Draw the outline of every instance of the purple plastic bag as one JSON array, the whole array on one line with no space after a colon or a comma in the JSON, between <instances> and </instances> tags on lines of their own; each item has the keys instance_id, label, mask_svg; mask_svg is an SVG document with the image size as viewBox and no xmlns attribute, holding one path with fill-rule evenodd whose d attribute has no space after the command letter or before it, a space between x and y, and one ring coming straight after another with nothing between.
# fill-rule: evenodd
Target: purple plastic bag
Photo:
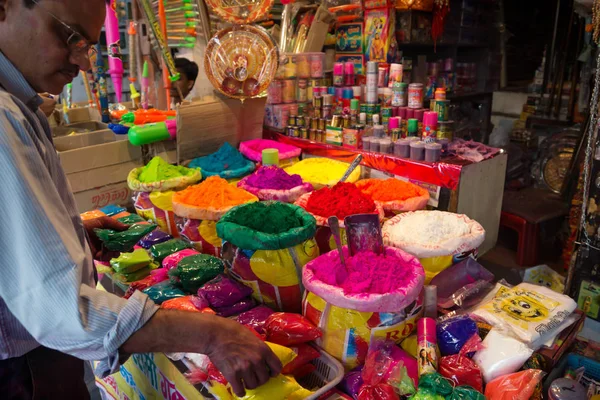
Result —
<instances>
[{"instance_id":1,"label":"purple plastic bag","mask_svg":"<svg viewBox=\"0 0 600 400\"><path fill-rule=\"evenodd\" d=\"M184 258L190 256L200 254L199 252L193 249L184 249L165 257L162 263L163 268L169 270L177 267L178 263Z\"/></svg>"},{"instance_id":2,"label":"purple plastic bag","mask_svg":"<svg viewBox=\"0 0 600 400\"><path fill-rule=\"evenodd\" d=\"M204 297L200 295L196 296L192 295L190 299L191 303L197 308L201 310L205 308L209 308L210 306L208 302Z\"/></svg>"},{"instance_id":3,"label":"purple plastic bag","mask_svg":"<svg viewBox=\"0 0 600 400\"><path fill-rule=\"evenodd\" d=\"M237 303L233 305L228 307L216 308L217 315L224 317L228 317L239 314L250 309L255 306L254 301L250 298L246 298Z\"/></svg>"},{"instance_id":4,"label":"purple plastic bag","mask_svg":"<svg viewBox=\"0 0 600 400\"><path fill-rule=\"evenodd\" d=\"M252 293L252 289L221 274L208 282L198 290L198 295L204 297L209 303L212 308L220 308L232 306L239 301L251 295Z\"/></svg>"},{"instance_id":5,"label":"purple plastic bag","mask_svg":"<svg viewBox=\"0 0 600 400\"><path fill-rule=\"evenodd\" d=\"M451 309L457 306L463 308L467 308L479 302L493 287L494 275L470 257L448 268L441 272L433 278L430 284L437 286L438 308Z\"/></svg>"},{"instance_id":6,"label":"purple plastic bag","mask_svg":"<svg viewBox=\"0 0 600 400\"><path fill-rule=\"evenodd\" d=\"M263 334L264 330L263 328L266 321L269 316L275 312L268 307L263 305L260 305L248 311L242 313L237 316L236 321L241 324L255 329L258 333Z\"/></svg>"},{"instance_id":7,"label":"purple plastic bag","mask_svg":"<svg viewBox=\"0 0 600 400\"><path fill-rule=\"evenodd\" d=\"M138 243L143 249L148 249L154 245L173 239L171 235L159 230L155 230L148 234L141 239Z\"/></svg>"},{"instance_id":8,"label":"purple plastic bag","mask_svg":"<svg viewBox=\"0 0 600 400\"><path fill-rule=\"evenodd\" d=\"M358 399L358 394L360 389L363 384L362 371L364 365L360 365L352 370L345 374L342 380L338 385L338 389L339 389L356 400Z\"/></svg>"}]
</instances>

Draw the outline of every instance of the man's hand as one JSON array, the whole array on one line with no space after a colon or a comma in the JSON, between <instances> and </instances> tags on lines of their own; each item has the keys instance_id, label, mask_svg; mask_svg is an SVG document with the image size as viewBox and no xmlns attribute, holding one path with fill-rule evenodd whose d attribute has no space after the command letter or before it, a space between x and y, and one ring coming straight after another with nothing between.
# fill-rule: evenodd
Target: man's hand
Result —
<instances>
[{"instance_id":1,"label":"man's hand","mask_svg":"<svg viewBox=\"0 0 600 400\"><path fill-rule=\"evenodd\" d=\"M43 102L39 107L46 116L46 117L50 117L55 110L56 104L57 104L56 100L47 93L41 93L40 96L42 98Z\"/></svg>"},{"instance_id":2,"label":"man's hand","mask_svg":"<svg viewBox=\"0 0 600 400\"><path fill-rule=\"evenodd\" d=\"M106 261L116 255L102 252L102 243L94 231L96 229L111 229L117 231L123 231L128 229L127 225L120 222L115 219L105 216L89 220L83 221L84 226L89 238L89 245L91 249L93 257L98 260Z\"/></svg>"},{"instance_id":3,"label":"man's hand","mask_svg":"<svg viewBox=\"0 0 600 400\"><path fill-rule=\"evenodd\" d=\"M248 389L254 389L265 383L272 377L278 376L282 368L281 362L273 353L270 348L254 335L245 327L234 321L224 318L217 318L217 325L213 331L212 340L208 344L205 353L228 381L237 396L243 397L245 393L244 386Z\"/></svg>"}]
</instances>

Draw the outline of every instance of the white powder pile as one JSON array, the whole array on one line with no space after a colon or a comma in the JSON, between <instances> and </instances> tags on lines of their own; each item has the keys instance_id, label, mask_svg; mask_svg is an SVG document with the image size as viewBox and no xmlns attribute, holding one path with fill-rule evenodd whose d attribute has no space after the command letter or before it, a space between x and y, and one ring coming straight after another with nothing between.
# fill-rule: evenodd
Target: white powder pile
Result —
<instances>
[{"instance_id":1,"label":"white powder pile","mask_svg":"<svg viewBox=\"0 0 600 400\"><path fill-rule=\"evenodd\" d=\"M420 245L429 245L441 242L451 238L457 238L469 234L471 229L465 220L458 215L453 213L437 211L419 211L411 213L402 218L401 222L393 226L391 233L395 242L402 242Z\"/></svg>"}]
</instances>

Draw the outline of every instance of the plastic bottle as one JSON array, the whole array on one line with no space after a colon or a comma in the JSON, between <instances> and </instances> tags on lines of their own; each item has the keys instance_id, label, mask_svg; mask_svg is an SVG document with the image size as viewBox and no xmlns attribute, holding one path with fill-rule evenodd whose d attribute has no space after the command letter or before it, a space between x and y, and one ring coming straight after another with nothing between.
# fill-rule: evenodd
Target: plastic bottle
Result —
<instances>
[{"instance_id":1,"label":"plastic bottle","mask_svg":"<svg viewBox=\"0 0 600 400\"><path fill-rule=\"evenodd\" d=\"M166 140L172 140L176 138L177 126L176 120L167 120L167 121L134 126L129 130L128 135L129 140L132 145L139 146Z\"/></svg>"},{"instance_id":2,"label":"plastic bottle","mask_svg":"<svg viewBox=\"0 0 600 400\"><path fill-rule=\"evenodd\" d=\"M418 320L417 325L417 357L419 372L419 376L430 373L436 372L438 367L437 352L436 325L435 319L437 315L437 287L428 285L424 287L424 317Z\"/></svg>"}]
</instances>

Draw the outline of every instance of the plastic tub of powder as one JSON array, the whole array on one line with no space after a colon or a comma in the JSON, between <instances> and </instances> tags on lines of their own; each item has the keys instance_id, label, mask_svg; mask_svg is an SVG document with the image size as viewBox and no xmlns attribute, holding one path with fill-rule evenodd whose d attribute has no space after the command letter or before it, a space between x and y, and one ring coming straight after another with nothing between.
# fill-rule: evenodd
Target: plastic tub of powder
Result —
<instances>
[{"instance_id":1,"label":"plastic tub of powder","mask_svg":"<svg viewBox=\"0 0 600 400\"><path fill-rule=\"evenodd\" d=\"M300 207L280 202L258 202L239 206L232 209L221 218L217 225L218 237L232 246L227 253L233 256L228 260L233 277L253 289L253 296L255 300L266 305L275 310L298 313L301 309L302 290L300 273L305 264L317 257L319 253L314 238L316 227L315 219Z\"/></svg>"},{"instance_id":2,"label":"plastic tub of powder","mask_svg":"<svg viewBox=\"0 0 600 400\"><path fill-rule=\"evenodd\" d=\"M373 152L380 152L380 139L376 137L372 137L371 142L370 151Z\"/></svg>"},{"instance_id":3,"label":"plastic tub of powder","mask_svg":"<svg viewBox=\"0 0 600 400\"><path fill-rule=\"evenodd\" d=\"M362 138L363 148L364 151L371 151L371 144L373 137L368 136Z\"/></svg>"},{"instance_id":4,"label":"plastic tub of powder","mask_svg":"<svg viewBox=\"0 0 600 400\"><path fill-rule=\"evenodd\" d=\"M437 162L440 160L441 156L442 145L438 143L429 143L425 145L425 161L430 162Z\"/></svg>"},{"instance_id":5,"label":"plastic tub of powder","mask_svg":"<svg viewBox=\"0 0 600 400\"><path fill-rule=\"evenodd\" d=\"M337 251L332 251L317 258L306 265L302 274L302 279L306 292L303 302L303 315L321 329L323 336L316 341L321 348L342 362L347 369L351 369L363 363L371 340L375 337L387 337L399 343L413 332L417 321L422 314L422 299L420 295L425 277L423 269L416 258L399 249L388 247L384 248L385 254L377 255L370 252L360 252L350 258L347 247L343 247L347 267L342 266Z\"/></svg>"},{"instance_id":6,"label":"plastic tub of powder","mask_svg":"<svg viewBox=\"0 0 600 400\"><path fill-rule=\"evenodd\" d=\"M405 158L409 158L410 156L410 141L406 139L398 139L394 144L394 154L396 157Z\"/></svg>"},{"instance_id":7,"label":"plastic tub of powder","mask_svg":"<svg viewBox=\"0 0 600 400\"><path fill-rule=\"evenodd\" d=\"M145 166L131 170L127 178L128 187L133 192L132 199L137 214L145 219L156 223L161 230L177 238L178 232L171 204L171 200L174 193L198 182L202 179L200 170L171 165L159 157L155 157Z\"/></svg>"},{"instance_id":8,"label":"plastic tub of powder","mask_svg":"<svg viewBox=\"0 0 600 400\"><path fill-rule=\"evenodd\" d=\"M240 143L239 150L246 158L256 163L262 163L262 151L265 149L275 149L279 151L279 167L284 168L290 166L296 162L298 162L301 154L301 149L295 146L290 145L267 139L255 139L246 141Z\"/></svg>"},{"instance_id":9,"label":"plastic tub of powder","mask_svg":"<svg viewBox=\"0 0 600 400\"><path fill-rule=\"evenodd\" d=\"M287 203L294 203L301 195L311 192L313 188L312 184L303 182L301 177L296 174L292 176L279 167L271 166L269 167L260 167L257 171L241 180L237 185L248 192L253 194L258 197L260 201L275 200Z\"/></svg>"},{"instance_id":10,"label":"plastic tub of powder","mask_svg":"<svg viewBox=\"0 0 600 400\"><path fill-rule=\"evenodd\" d=\"M426 284L440 272L470 255L476 252L485 239L485 231L479 223L462 214L439 211L414 211L400 214L384 223L382 231L385 245L399 248L418 258L426 271Z\"/></svg>"},{"instance_id":11,"label":"plastic tub of powder","mask_svg":"<svg viewBox=\"0 0 600 400\"><path fill-rule=\"evenodd\" d=\"M218 151L209 155L193 159L189 164L189 168L201 168L204 177L217 176L229 180L243 177L251 173L255 168L254 163L246 158L236 149L226 142L220 147Z\"/></svg>"},{"instance_id":12,"label":"plastic tub of powder","mask_svg":"<svg viewBox=\"0 0 600 400\"><path fill-rule=\"evenodd\" d=\"M379 141L379 149L380 153L387 154L389 154L393 152L392 142L391 139L387 138L381 138Z\"/></svg>"},{"instance_id":13,"label":"plastic tub of powder","mask_svg":"<svg viewBox=\"0 0 600 400\"><path fill-rule=\"evenodd\" d=\"M419 161L423 161L425 157L425 143L421 141L411 141L410 146L410 159L412 160Z\"/></svg>"}]
</instances>

